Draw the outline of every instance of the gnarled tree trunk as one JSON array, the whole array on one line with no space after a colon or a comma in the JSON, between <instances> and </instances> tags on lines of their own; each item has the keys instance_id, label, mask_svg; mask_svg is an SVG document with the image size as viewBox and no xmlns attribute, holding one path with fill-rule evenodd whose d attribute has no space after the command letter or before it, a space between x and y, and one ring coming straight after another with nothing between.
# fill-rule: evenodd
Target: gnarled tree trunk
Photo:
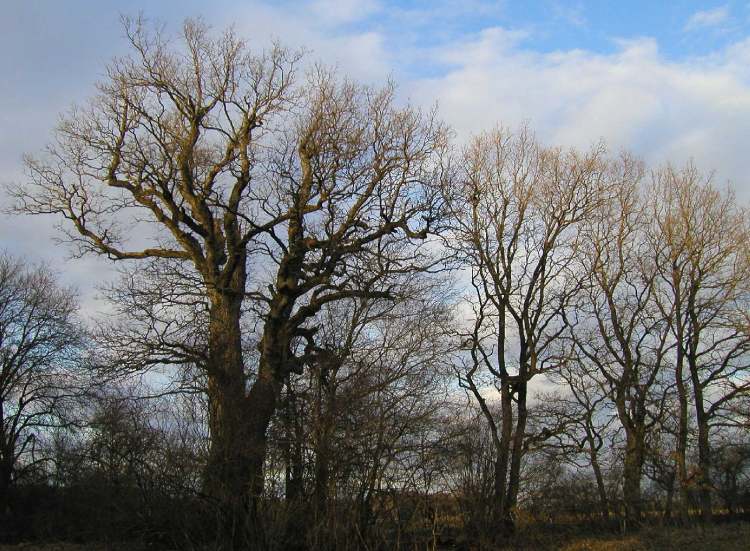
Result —
<instances>
[{"instance_id":1,"label":"gnarled tree trunk","mask_svg":"<svg viewBox=\"0 0 750 551\"><path fill-rule=\"evenodd\" d=\"M214 500L219 511L221 538L233 546L240 545L246 528L251 484L251 465L255 452L249 439L250 431L247 416L246 378L242 354L240 323L241 295L237 293L223 293L215 292L211 297L209 316L209 345L207 366L209 415L210 447L205 473L205 491Z\"/></svg>"}]
</instances>

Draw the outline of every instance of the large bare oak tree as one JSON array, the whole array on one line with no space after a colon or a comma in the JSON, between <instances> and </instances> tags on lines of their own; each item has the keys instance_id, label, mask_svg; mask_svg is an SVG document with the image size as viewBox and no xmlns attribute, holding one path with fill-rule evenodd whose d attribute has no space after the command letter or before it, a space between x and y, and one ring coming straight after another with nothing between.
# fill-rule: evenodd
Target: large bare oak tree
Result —
<instances>
[{"instance_id":1,"label":"large bare oak tree","mask_svg":"<svg viewBox=\"0 0 750 551\"><path fill-rule=\"evenodd\" d=\"M441 207L435 179L440 177L447 132L432 114L395 106L393 86L375 90L345 81L321 69L312 69L306 79L295 79L300 56L277 46L256 56L229 31L216 38L202 23L188 21L176 41L137 20L124 24L132 53L110 64L97 96L63 118L46 153L27 161L31 181L17 189L18 211L61 216L77 252L103 255L114 260L163 260L179 267L203 289L206 307L205 354L199 362L207 381L211 443L205 486L224 512L226 538L240 546L248 527L259 538L252 519L263 485L266 432L287 374L300 371L316 354L314 317L326 303L359 297L390 298L396 291L390 276L425 268L433 261L424 241L439 222ZM246 365L243 355L242 317L251 308L260 321L257 364Z\"/></svg>"}]
</instances>

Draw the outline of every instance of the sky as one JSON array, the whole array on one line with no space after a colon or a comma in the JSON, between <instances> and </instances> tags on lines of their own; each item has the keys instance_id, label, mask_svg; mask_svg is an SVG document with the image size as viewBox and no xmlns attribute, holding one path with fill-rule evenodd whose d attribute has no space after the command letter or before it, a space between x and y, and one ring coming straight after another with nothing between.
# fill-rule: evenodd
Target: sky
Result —
<instances>
[{"instance_id":1,"label":"sky","mask_svg":"<svg viewBox=\"0 0 750 551\"><path fill-rule=\"evenodd\" d=\"M254 47L261 49L275 40L294 48L306 48L308 63L320 61L366 83L379 84L392 77L398 84L400 99L428 108L437 104L441 117L455 129L458 141L498 125L514 128L526 123L545 144L584 148L603 139L612 151L629 150L643 157L652 167L667 162L681 165L692 160L719 185L731 184L741 201L750 202L750 179L745 168L750 126L750 1L717 2L659 1L462 1L313 0L304 2L216 1L3 0L0 23L0 184L24 181L22 155L42 150L60 113L91 95L110 58L127 52L119 16L142 14L176 32L185 17L201 17L219 31L230 25ZM55 266L64 281L80 289L85 309L97 310L96 284L111 275L111 267L98 259L70 259L66 247L54 242L54 219L9 217L0 213L0 249ZM0 204L8 203L0 191Z\"/></svg>"}]
</instances>

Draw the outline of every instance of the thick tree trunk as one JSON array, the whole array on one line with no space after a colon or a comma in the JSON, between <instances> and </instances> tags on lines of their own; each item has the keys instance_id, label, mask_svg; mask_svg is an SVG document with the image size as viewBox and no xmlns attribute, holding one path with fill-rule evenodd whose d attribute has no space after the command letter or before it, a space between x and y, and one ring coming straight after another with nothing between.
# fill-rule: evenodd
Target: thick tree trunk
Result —
<instances>
[{"instance_id":1,"label":"thick tree trunk","mask_svg":"<svg viewBox=\"0 0 750 551\"><path fill-rule=\"evenodd\" d=\"M626 444L624 466L623 493L625 508L625 516L629 527L634 528L640 524L641 516L641 482L644 451L644 440L641 431L626 428Z\"/></svg>"},{"instance_id":2,"label":"thick tree trunk","mask_svg":"<svg viewBox=\"0 0 750 551\"><path fill-rule=\"evenodd\" d=\"M222 549L264 548L265 542L260 514L260 500L264 488L263 471L267 445L266 434L283 385L283 377L274 362L273 350L262 350L257 373L249 389L242 356L241 311L245 285L245 272L240 267L227 287L210 293L209 324L209 348L206 368L208 386L210 446L205 475L205 490L217 506L220 523L218 536Z\"/></svg>"},{"instance_id":3,"label":"thick tree trunk","mask_svg":"<svg viewBox=\"0 0 750 551\"><path fill-rule=\"evenodd\" d=\"M267 448L267 431L278 404L285 380L291 369L292 361L290 357L289 345L291 338L287 330L286 321L290 307L282 298L281 305L274 305L265 322L263 336L259 345L260 356L257 375L247 394L245 412L247 470L248 474L249 510L247 528L247 540L252 549L261 548L266 545L260 506L264 488L264 473L263 469Z\"/></svg>"},{"instance_id":4,"label":"thick tree trunk","mask_svg":"<svg viewBox=\"0 0 750 551\"><path fill-rule=\"evenodd\" d=\"M215 500L221 521L219 537L225 547L240 545L247 521L250 464L253 451L248 440L248 426L246 422L247 406L245 391L246 384L242 355L240 324L241 295L237 294L214 293L209 311L209 352L207 361L210 446L205 475L205 492Z\"/></svg>"},{"instance_id":5,"label":"thick tree trunk","mask_svg":"<svg viewBox=\"0 0 750 551\"><path fill-rule=\"evenodd\" d=\"M264 488L264 472L263 468L267 449L267 430L276 408L283 385L283 381L274 376L274 372L268 368L267 363L261 358L258 375L251 387L247 397L248 406L246 415L247 433L248 483L249 497L248 538L253 548L261 548L265 544L263 528L263 520L261 516L261 500Z\"/></svg>"},{"instance_id":6,"label":"thick tree trunk","mask_svg":"<svg viewBox=\"0 0 750 551\"><path fill-rule=\"evenodd\" d=\"M625 517L629 527L636 527L640 521L640 501L641 497L640 490L640 475L636 459L632 451L626 451L624 466L623 481L623 495L625 510Z\"/></svg>"}]
</instances>

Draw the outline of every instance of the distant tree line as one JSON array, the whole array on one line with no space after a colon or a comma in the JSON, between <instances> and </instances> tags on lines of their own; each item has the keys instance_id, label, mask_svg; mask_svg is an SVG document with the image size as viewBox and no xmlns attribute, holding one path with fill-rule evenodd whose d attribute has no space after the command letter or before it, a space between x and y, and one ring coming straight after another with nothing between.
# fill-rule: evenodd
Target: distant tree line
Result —
<instances>
[{"instance_id":1,"label":"distant tree line","mask_svg":"<svg viewBox=\"0 0 750 551\"><path fill-rule=\"evenodd\" d=\"M231 32L215 35L201 22L187 21L178 37L130 18L123 24L132 53L111 63L95 97L63 116L46 151L26 159L28 179L9 190L17 213L56 216L74 254L106 256L121 268L116 282L101 284L112 313L93 321L80 314L75 292L61 285L52 271L4 254L0 261L0 533L8 541L33 539L120 542L184 549L436 549L445 545L493 547L520 531L563 525L632 529L653 521L686 524L745 514L750 506L750 223L747 209L693 166L649 168L631 154L612 155L601 143L584 152L543 145L529 129L488 131L460 146L435 113L399 103L392 83L380 88L360 85L319 66L301 71L302 56L278 46L256 54Z\"/></svg>"}]
</instances>

